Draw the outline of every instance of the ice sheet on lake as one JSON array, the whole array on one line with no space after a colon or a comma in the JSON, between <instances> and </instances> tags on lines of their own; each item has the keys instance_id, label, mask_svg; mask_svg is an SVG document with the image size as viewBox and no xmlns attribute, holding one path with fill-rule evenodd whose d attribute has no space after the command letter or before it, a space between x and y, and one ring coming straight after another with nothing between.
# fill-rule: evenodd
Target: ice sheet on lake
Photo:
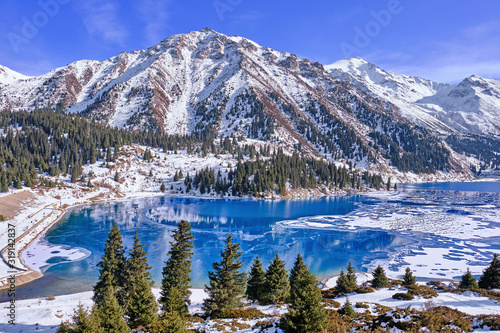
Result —
<instances>
[{"instance_id":1,"label":"ice sheet on lake","mask_svg":"<svg viewBox=\"0 0 500 333\"><path fill-rule=\"evenodd\" d=\"M298 219L279 222L276 227L295 228L310 228L348 231L352 230L381 229L405 237L418 240L417 245L401 248L390 255L390 260L369 263L364 266L371 270L379 264L386 268L392 276L402 276L406 267L411 265L417 276L422 276L449 279L462 275L469 266L473 274L480 275L491 259L493 252L498 252L500 245L500 193L437 191L416 191L414 192L403 192L369 195L379 202L372 204L361 204L352 212L346 215L305 217Z\"/></svg>"},{"instance_id":2,"label":"ice sheet on lake","mask_svg":"<svg viewBox=\"0 0 500 333\"><path fill-rule=\"evenodd\" d=\"M24 252L22 254L23 259L30 268L37 271L43 272L53 265L64 262L76 261L81 260L90 256L91 252L83 248L55 245L49 245L46 240L42 238L37 240Z\"/></svg>"}]
</instances>

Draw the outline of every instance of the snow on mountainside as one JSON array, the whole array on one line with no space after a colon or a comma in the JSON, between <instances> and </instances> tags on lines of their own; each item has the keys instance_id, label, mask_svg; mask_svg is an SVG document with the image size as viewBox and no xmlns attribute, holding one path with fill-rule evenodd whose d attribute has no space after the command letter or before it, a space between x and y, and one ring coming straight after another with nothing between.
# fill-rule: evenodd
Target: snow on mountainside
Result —
<instances>
[{"instance_id":1,"label":"snow on mountainside","mask_svg":"<svg viewBox=\"0 0 500 333\"><path fill-rule=\"evenodd\" d=\"M28 78L28 77L22 74L16 72L8 68L1 65L0 66L0 84L10 84L16 81L21 80Z\"/></svg>"},{"instance_id":2,"label":"snow on mountainside","mask_svg":"<svg viewBox=\"0 0 500 333\"><path fill-rule=\"evenodd\" d=\"M128 53L124 52L104 61L80 60L37 77L8 76L15 79L1 81L0 88L0 108L21 109L46 108L80 114L112 126L138 130L159 129L170 134L189 134L214 140L231 135L275 143L288 150L298 149L331 160L346 159L359 167L386 172L392 170L422 172L432 172L436 170L464 172L470 163L456 154L438 137L431 134L446 135L460 133L460 127L446 117L447 107L430 107L434 102L426 99L453 91L454 86L414 77L387 72L359 58L347 59L327 66L284 52L278 52L241 37L229 37L207 28L201 30L169 37L153 47ZM489 106L493 105L497 90L491 90ZM482 108L487 104L477 103Z\"/></svg>"},{"instance_id":3,"label":"snow on mountainside","mask_svg":"<svg viewBox=\"0 0 500 333\"><path fill-rule=\"evenodd\" d=\"M436 93L435 95L425 97L418 101L418 104L428 109L436 112L436 117L456 128L478 134L492 134L500 138L500 81L497 80L487 79L474 75L465 79L451 89L445 89Z\"/></svg>"},{"instance_id":4,"label":"snow on mountainside","mask_svg":"<svg viewBox=\"0 0 500 333\"><path fill-rule=\"evenodd\" d=\"M401 113L407 118L440 134L474 133L489 136L500 136L500 81L473 76L465 79L457 85L438 83L417 77L388 72L358 57L338 61L324 67L336 78L348 81L377 97L382 98L398 106Z\"/></svg>"},{"instance_id":5,"label":"snow on mountainside","mask_svg":"<svg viewBox=\"0 0 500 333\"><path fill-rule=\"evenodd\" d=\"M449 134L454 132L455 130L442 121L433 116L433 112L416 104L415 102L425 97L433 95L440 91L444 90L451 89L451 85L439 83L417 77L393 73L385 71L374 65L358 57L339 61L327 66L325 66L332 76L336 78L348 81L360 88L373 95L383 99L397 106L399 110L406 118L439 134Z\"/></svg>"},{"instance_id":6,"label":"snow on mountainside","mask_svg":"<svg viewBox=\"0 0 500 333\"><path fill-rule=\"evenodd\" d=\"M331 71L338 70L348 73L352 75L359 80L363 80L380 93L399 98L410 102L414 102L424 97L433 95L442 90L450 87L451 85L439 83L413 76L392 73L385 71L378 67L358 57L338 61L330 65L325 66L326 69ZM337 76L342 76L338 71L334 73Z\"/></svg>"}]
</instances>

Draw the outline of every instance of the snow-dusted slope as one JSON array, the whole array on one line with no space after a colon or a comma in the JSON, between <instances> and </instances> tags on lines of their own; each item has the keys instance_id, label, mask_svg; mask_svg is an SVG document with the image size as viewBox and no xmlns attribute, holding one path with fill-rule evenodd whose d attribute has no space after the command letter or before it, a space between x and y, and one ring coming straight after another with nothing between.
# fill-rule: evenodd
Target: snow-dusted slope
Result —
<instances>
[{"instance_id":1,"label":"snow-dusted slope","mask_svg":"<svg viewBox=\"0 0 500 333\"><path fill-rule=\"evenodd\" d=\"M474 75L465 79L451 89L444 89L431 96L425 97L418 101L418 104L428 109L436 112L436 117L456 128L478 134L492 134L500 138L500 81L497 80L487 79Z\"/></svg>"},{"instance_id":2,"label":"snow-dusted slope","mask_svg":"<svg viewBox=\"0 0 500 333\"><path fill-rule=\"evenodd\" d=\"M21 80L29 78L28 77L22 74L16 72L4 66L0 65L0 84L11 84L16 81Z\"/></svg>"},{"instance_id":3,"label":"snow-dusted slope","mask_svg":"<svg viewBox=\"0 0 500 333\"><path fill-rule=\"evenodd\" d=\"M435 117L439 112L420 101L450 91L455 87L419 78L387 72L359 58L348 59L326 66L283 52L278 52L241 37L229 37L206 28L199 31L175 35L148 49L122 53L104 61L81 60L51 71L41 76L21 78L12 74L9 83L0 84L0 108L21 109L43 107L80 114L115 127L124 127L137 130L160 129L169 134L190 134L217 139L232 135L273 142L291 150L298 147L307 152L333 160L345 158L359 166L368 168L374 163L384 170L389 170L395 163L403 170L409 165L433 164L436 156L422 156L406 160L408 154L422 154L421 146L438 147L432 154L450 155L439 138L428 135L427 130L439 134L459 133L456 126L442 117ZM458 159L451 163L456 171L465 165ZM428 130L415 129L415 125L420 125ZM427 162L409 162L424 158Z\"/></svg>"},{"instance_id":4,"label":"snow-dusted slope","mask_svg":"<svg viewBox=\"0 0 500 333\"><path fill-rule=\"evenodd\" d=\"M386 100L398 106L399 110L405 117L438 133L443 134L472 133L490 136L500 136L500 81L473 76L465 79L457 85L439 83L417 77L388 72L358 57L338 61L325 67L334 77L351 82L356 86L378 97Z\"/></svg>"},{"instance_id":5,"label":"snow-dusted slope","mask_svg":"<svg viewBox=\"0 0 500 333\"><path fill-rule=\"evenodd\" d=\"M397 106L401 114L411 121L423 126L439 134L446 134L453 133L454 129L442 121L434 117L434 112L418 105L415 102L425 97L434 95L438 92L452 89L451 85L439 83L417 77L388 72L358 57L338 61L330 65L325 66L332 76L342 80L346 80L358 87L377 97L385 100Z\"/></svg>"},{"instance_id":6,"label":"snow-dusted slope","mask_svg":"<svg viewBox=\"0 0 500 333\"><path fill-rule=\"evenodd\" d=\"M360 81L364 81L379 94L391 96L410 102L414 102L422 98L436 94L437 92L450 87L450 85L435 82L418 77L392 73L384 70L358 57L338 61L330 65L324 67L337 76L342 76L342 72L348 73Z\"/></svg>"}]
</instances>

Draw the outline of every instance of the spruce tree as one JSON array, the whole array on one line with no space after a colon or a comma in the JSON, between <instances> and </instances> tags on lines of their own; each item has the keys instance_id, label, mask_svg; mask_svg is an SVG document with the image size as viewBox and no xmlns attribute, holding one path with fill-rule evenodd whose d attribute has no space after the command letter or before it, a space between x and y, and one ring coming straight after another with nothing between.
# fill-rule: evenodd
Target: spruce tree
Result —
<instances>
[{"instance_id":1,"label":"spruce tree","mask_svg":"<svg viewBox=\"0 0 500 333\"><path fill-rule=\"evenodd\" d=\"M247 284L246 293L247 297L249 300L262 302L263 298L263 294L265 281L265 273L263 269L262 264L257 255L252 265Z\"/></svg>"},{"instance_id":2,"label":"spruce tree","mask_svg":"<svg viewBox=\"0 0 500 333\"><path fill-rule=\"evenodd\" d=\"M294 278L293 282L294 286L290 296L290 305L282 327L284 332L299 333L317 332L324 331L327 327L327 322L326 320L327 314L322 303L321 291L318 287L318 282L314 275L312 275L308 267L304 265L302 260L298 257L295 263L296 272L301 271Z\"/></svg>"},{"instance_id":3,"label":"spruce tree","mask_svg":"<svg viewBox=\"0 0 500 333\"><path fill-rule=\"evenodd\" d=\"M182 333L193 332L186 329L186 323L184 318L177 313L165 313L158 321L149 326L147 332L152 333Z\"/></svg>"},{"instance_id":4,"label":"spruce tree","mask_svg":"<svg viewBox=\"0 0 500 333\"><path fill-rule=\"evenodd\" d=\"M341 271L338 278L337 279L335 288L338 292L343 293L348 293L352 291L352 289L346 275L342 269Z\"/></svg>"},{"instance_id":5,"label":"spruce tree","mask_svg":"<svg viewBox=\"0 0 500 333\"><path fill-rule=\"evenodd\" d=\"M339 310L339 314L345 315L351 317L351 318L356 316L356 313L352 307L350 302L348 298L346 298L346 302L342 308L340 309Z\"/></svg>"},{"instance_id":6,"label":"spruce tree","mask_svg":"<svg viewBox=\"0 0 500 333\"><path fill-rule=\"evenodd\" d=\"M385 273L385 271L379 264L378 267L374 270L373 274L372 287L375 288L383 288L388 286L389 285L387 277Z\"/></svg>"},{"instance_id":7,"label":"spruce tree","mask_svg":"<svg viewBox=\"0 0 500 333\"><path fill-rule=\"evenodd\" d=\"M79 303L73 314L72 318L72 322L63 322L57 330L56 333L104 333L104 328L101 327L101 323L95 307L92 311L90 311L80 303Z\"/></svg>"},{"instance_id":8,"label":"spruce tree","mask_svg":"<svg viewBox=\"0 0 500 333\"><path fill-rule=\"evenodd\" d=\"M140 325L145 326L151 324L157 320L157 315L158 309L155 297L152 292L151 289L153 283L147 258L147 251L144 250L144 244L141 244L136 231L134 237L134 244L130 253L130 257L127 262L127 276L125 289L126 299L126 313L129 318L129 325L134 328Z\"/></svg>"},{"instance_id":9,"label":"spruce tree","mask_svg":"<svg viewBox=\"0 0 500 333\"><path fill-rule=\"evenodd\" d=\"M285 262L279 259L278 253L275 257L266 271L264 289L264 300L269 303L275 304L281 302L287 302L290 295L290 283L288 274L285 268Z\"/></svg>"},{"instance_id":10,"label":"spruce tree","mask_svg":"<svg viewBox=\"0 0 500 333\"><path fill-rule=\"evenodd\" d=\"M405 273L402 285L405 286L410 286L415 285L416 281L416 279L413 275L412 271L411 271L410 267L407 267L405 271Z\"/></svg>"},{"instance_id":11,"label":"spruce tree","mask_svg":"<svg viewBox=\"0 0 500 333\"><path fill-rule=\"evenodd\" d=\"M225 241L224 249L221 253L221 261L212 264L213 270L209 272L209 276L210 284L205 286L205 290L209 297L204 301L203 308L207 314L217 311L232 310L243 306L241 299L245 293L246 279L246 274L240 271L243 266L243 262L239 260L242 254L240 244L232 242L233 238L229 233Z\"/></svg>"},{"instance_id":12,"label":"spruce tree","mask_svg":"<svg viewBox=\"0 0 500 333\"><path fill-rule=\"evenodd\" d=\"M182 220L178 225L177 229L172 236L174 240L170 242L171 248L168 254L169 258L165 263L162 273L162 280L160 301L163 311L168 312L176 312L183 316L188 315L188 306L190 303L190 298L191 293L189 289L191 280L190 276L191 270L191 258L193 254L193 247L194 237L191 232L191 227L189 222Z\"/></svg>"},{"instance_id":13,"label":"spruce tree","mask_svg":"<svg viewBox=\"0 0 500 333\"><path fill-rule=\"evenodd\" d=\"M127 312L129 319L129 324L131 327L146 326L155 322L158 318L157 311L158 313L158 308L155 297L151 290L151 283L143 275L136 280L136 284L129 298L129 304L127 308Z\"/></svg>"},{"instance_id":14,"label":"spruce tree","mask_svg":"<svg viewBox=\"0 0 500 333\"><path fill-rule=\"evenodd\" d=\"M122 293L125 285L126 273L126 264L125 251L122 244L122 238L117 224L114 222L105 245L104 254L101 261L97 265L100 269L100 275L98 281L94 287L94 291L93 300L95 304L99 306L102 302L104 293L109 285L115 292L119 293L119 302L123 307L124 303Z\"/></svg>"},{"instance_id":15,"label":"spruce tree","mask_svg":"<svg viewBox=\"0 0 500 333\"><path fill-rule=\"evenodd\" d=\"M357 286L357 279L355 270L350 261L349 264L347 268L347 272L346 275L349 287L353 289L355 289Z\"/></svg>"},{"instance_id":16,"label":"spruce tree","mask_svg":"<svg viewBox=\"0 0 500 333\"><path fill-rule=\"evenodd\" d=\"M297 285L298 278L305 274L305 271L309 269L308 268L305 264L301 255L302 254L298 254L293 267L291 271L290 272L290 276L289 280L290 284L290 292L292 295L294 291L297 287L296 283Z\"/></svg>"},{"instance_id":17,"label":"spruce tree","mask_svg":"<svg viewBox=\"0 0 500 333\"><path fill-rule=\"evenodd\" d=\"M113 287L109 285L107 285L104 290L101 301L97 306L96 310L98 315L100 319L101 325L106 333L125 333L131 331L124 319L124 310L120 305L115 295L115 291Z\"/></svg>"},{"instance_id":18,"label":"spruce tree","mask_svg":"<svg viewBox=\"0 0 500 333\"><path fill-rule=\"evenodd\" d=\"M472 275L469 269L468 267L466 273L462 276L461 281L459 285L459 288L464 289L473 289L478 288L478 284L475 277Z\"/></svg>"},{"instance_id":19,"label":"spruce tree","mask_svg":"<svg viewBox=\"0 0 500 333\"><path fill-rule=\"evenodd\" d=\"M482 275L478 282L478 287L485 289L495 289L493 288L500 289L500 259L498 258L498 254L494 253L493 259L488 267L484 270Z\"/></svg>"}]
</instances>

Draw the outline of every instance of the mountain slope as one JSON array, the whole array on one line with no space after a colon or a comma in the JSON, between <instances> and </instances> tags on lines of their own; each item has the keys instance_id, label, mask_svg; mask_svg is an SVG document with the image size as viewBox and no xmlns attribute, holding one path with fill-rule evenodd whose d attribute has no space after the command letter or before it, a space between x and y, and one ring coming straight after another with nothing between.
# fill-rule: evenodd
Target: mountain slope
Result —
<instances>
[{"instance_id":1,"label":"mountain slope","mask_svg":"<svg viewBox=\"0 0 500 333\"><path fill-rule=\"evenodd\" d=\"M416 102L423 107L436 112L435 116L443 121L460 130L477 134L500 136L500 81L482 78L474 75L465 79L451 89L444 89L431 96L427 96Z\"/></svg>"},{"instance_id":2,"label":"mountain slope","mask_svg":"<svg viewBox=\"0 0 500 333\"><path fill-rule=\"evenodd\" d=\"M393 173L397 170L401 172L432 173L439 170L467 173L468 162L456 154L435 134L445 135L461 133L451 123L439 119L423 100L449 90L454 87L418 78L386 72L360 59L351 59L327 66L299 58L292 54L273 50L241 37L229 37L207 28L199 31L173 36L150 48L129 53L123 52L103 62L87 60L78 61L37 77L15 79L8 84L0 85L0 107L13 109L32 108L46 108L80 114L115 127L123 127L135 130L160 130L169 134L189 135L216 143L231 135L278 145L289 151L296 150L330 160L344 160L364 169Z\"/></svg>"},{"instance_id":3,"label":"mountain slope","mask_svg":"<svg viewBox=\"0 0 500 333\"><path fill-rule=\"evenodd\" d=\"M21 80L27 79L28 77L19 73L16 72L4 66L0 65L0 84L2 84L6 85L11 84L16 81Z\"/></svg>"},{"instance_id":4,"label":"mountain slope","mask_svg":"<svg viewBox=\"0 0 500 333\"><path fill-rule=\"evenodd\" d=\"M438 83L417 77L388 72L360 58L348 58L324 67L336 78L348 81L373 95L386 100L398 106L401 113L407 118L441 135L456 135L461 133L500 137L500 81L482 78L475 75L465 79L457 85Z\"/></svg>"}]
</instances>

